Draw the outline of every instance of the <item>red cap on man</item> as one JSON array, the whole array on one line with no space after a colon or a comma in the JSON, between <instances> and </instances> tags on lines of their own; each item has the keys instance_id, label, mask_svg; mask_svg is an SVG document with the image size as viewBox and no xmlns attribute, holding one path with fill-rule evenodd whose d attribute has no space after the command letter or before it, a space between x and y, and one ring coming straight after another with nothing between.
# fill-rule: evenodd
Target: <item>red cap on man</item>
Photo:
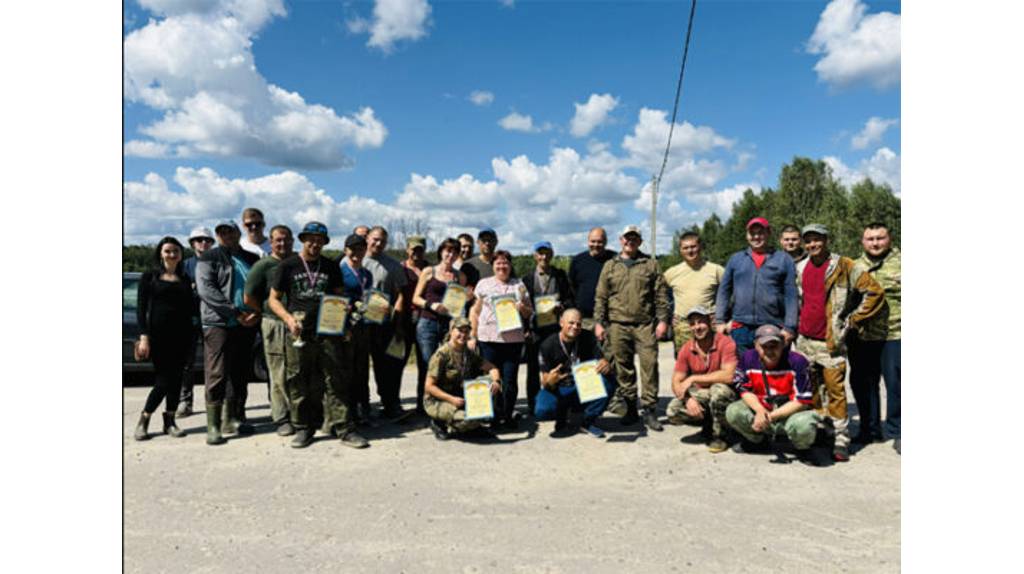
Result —
<instances>
[{"instance_id":1,"label":"red cap on man","mask_svg":"<svg viewBox=\"0 0 1024 574\"><path fill-rule=\"evenodd\" d=\"M761 217L754 217L747 222L746 227L748 230L754 225L761 225L766 229L770 229L770 226L766 218Z\"/></svg>"}]
</instances>

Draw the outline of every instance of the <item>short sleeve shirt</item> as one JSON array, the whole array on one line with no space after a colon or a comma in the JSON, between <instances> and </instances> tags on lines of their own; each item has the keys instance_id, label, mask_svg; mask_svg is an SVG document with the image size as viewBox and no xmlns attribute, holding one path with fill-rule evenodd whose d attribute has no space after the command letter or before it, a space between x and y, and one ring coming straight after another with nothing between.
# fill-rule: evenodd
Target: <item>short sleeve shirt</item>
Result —
<instances>
[{"instance_id":1,"label":"short sleeve shirt","mask_svg":"<svg viewBox=\"0 0 1024 574\"><path fill-rule=\"evenodd\" d=\"M582 330L577 338L571 342L562 341L559 333L550 334L539 346L539 367L542 372L546 372L556 369L559 365L563 365L563 372L567 372L571 375L560 382L560 386L570 386L574 384L571 367L575 364L592 360L604 358L604 353L595 336L590 331Z\"/></svg>"},{"instance_id":2,"label":"short sleeve shirt","mask_svg":"<svg viewBox=\"0 0 1024 574\"><path fill-rule=\"evenodd\" d=\"M674 371L685 376L706 374L720 370L723 364L736 364L738 359L736 346L731 337L715 332L713 336L712 346L706 354L702 354L696 340L692 339L686 342L680 350L675 365Z\"/></svg>"},{"instance_id":3,"label":"short sleeve shirt","mask_svg":"<svg viewBox=\"0 0 1024 574\"><path fill-rule=\"evenodd\" d=\"M262 312L264 317L274 319L279 319L269 308L267 304L270 289L273 284L276 277L278 267L281 261L273 257L268 256L255 263L246 278L244 294L253 297L262 302Z\"/></svg>"},{"instance_id":4,"label":"short sleeve shirt","mask_svg":"<svg viewBox=\"0 0 1024 574\"><path fill-rule=\"evenodd\" d=\"M321 297L324 293L335 294L342 285L342 277L336 263L322 256L312 263L304 262L298 254L283 260L279 265L271 287L287 296L287 310L291 313L297 311L304 311L308 317L303 321L304 331L313 331L315 326L313 316L318 310Z\"/></svg>"},{"instance_id":5,"label":"short sleeve shirt","mask_svg":"<svg viewBox=\"0 0 1024 574\"><path fill-rule=\"evenodd\" d=\"M372 288L381 290L388 295L392 304L396 301L397 297L403 290L407 283L407 278L404 267L396 260L384 253L377 257L366 256L363 260L363 266L372 276Z\"/></svg>"},{"instance_id":6,"label":"short sleeve shirt","mask_svg":"<svg viewBox=\"0 0 1024 574\"><path fill-rule=\"evenodd\" d=\"M483 300L477 331L478 341L498 343L521 343L525 341L523 329L519 329L498 333L497 320L491 300L494 297L505 295L515 295L518 301L524 299L526 289L520 280L511 278L504 284L495 277L490 277L479 282L474 292L475 297Z\"/></svg>"},{"instance_id":7,"label":"short sleeve shirt","mask_svg":"<svg viewBox=\"0 0 1024 574\"><path fill-rule=\"evenodd\" d=\"M462 382L480 376L483 366L483 358L475 351L466 348L461 352L455 350L450 343L444 343L431 358L428 365L427 376L433 377L436 385L445 392L457 396L463 396Z\"/></svg>"},{"instance_id":8,"label":"short sleeve shirt","mask_svg":"<svg viewBox=\"0 0 1024 574\"><path fill-rule=\"evenodd\" d=\"M676 317L683 318L689 309L699 305L714 313L718 287L721 282L724 271L722 266L706 261L702 262L698 268L694 269L685 261L668 269L664 274L665 280L672 292L674 301L674 313Z\"/></svg>"}]
</instances>

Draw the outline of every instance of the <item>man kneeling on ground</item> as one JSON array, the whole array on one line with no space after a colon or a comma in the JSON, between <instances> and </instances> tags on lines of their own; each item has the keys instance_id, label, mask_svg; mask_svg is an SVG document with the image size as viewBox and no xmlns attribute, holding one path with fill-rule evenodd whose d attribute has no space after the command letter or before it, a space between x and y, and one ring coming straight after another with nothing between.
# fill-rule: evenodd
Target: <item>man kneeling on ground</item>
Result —
<instances>
[{"instance_id":1,"label":"man kneeling on ground","mask_svg":"<svg viewBox=\"0 0 1024 574\"><path fill-rule=\"evenodd\" d=\"M438 440L447 440L454 433L469 433L490 438L494 436L484 425L487 420L465 420L465 402L463 395L463 382L477 377L486 372L492 380L490 389L493 396L501 390L499 369L468 347L467 342L471 328L469 320L461 316L453 320L448 342L440 347L430 359L425 384L424 409L431 420L431 428Z\"/></svg>"},{"instance_id":2,"label":"man kneeling on ground","mask_svg":"<svg viewBox=\"0 0 1024 574\"><path fill-rule=\"evenodd\" d=\"M808 378L808 361L804 356L788 348L778 327L770 324L759 327L755 333L755 348L747 351L739 360L734 380L741 397L726 408L726 419L729 425L743 436L747 443L739 442L734 448L737 452L754 451L766 438L784 432L803 461L814 462L810 451L816 437L820 415L809 408L812 403L812 392Z\"/></svg>"},{"instance_id":3,"label":"man kneeling on ground","mask_svg":"<svg viewBox=\"0 0 1024 574\"><path fill-rule=\"evenodd\" d=\"M725 415L727 407L737 398L732 386L737 364L736 345L729 336L716 332L712 327L712 314L703 306L695 306L688 311L686 319L693 338L684 343L678 355L672 381L672 390L675 396L667 407L668 421L673 424L700 424L710 418L711 439L707 447L713 453L720 453L728 448L724 435Z\"/></svg>"},{"instance_id":4,"label":"man kneeling on ground","mask_svg":"<svg viewBox=\"0 0 1024 574\"><path fill-rule=\"evenodd\" d=\"M596 438L604 438L604 431L596 425L596 419L603 413L614 388L612 368L594 334L582 328L582 315L577 309L571 308L563 312L560 319L560 332L549 335L539 346L539 368L541 372L541 389L537 396L534 416L539 420L555 420L555 431L553 436L567 436L574 433L568 429L568 415L571 409L583 410L582 428ZM573 366L591 360L598 360L596 371L602 376L607 396L581 404L573 374Z\"/></svg>"}]
</instances>

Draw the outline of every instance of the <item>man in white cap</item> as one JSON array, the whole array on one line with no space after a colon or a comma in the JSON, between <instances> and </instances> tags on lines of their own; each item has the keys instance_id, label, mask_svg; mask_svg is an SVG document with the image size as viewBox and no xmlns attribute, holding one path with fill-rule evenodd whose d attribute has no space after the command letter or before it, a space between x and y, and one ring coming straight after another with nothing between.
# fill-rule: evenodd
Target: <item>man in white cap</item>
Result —
<instances>
[{"instance_id":1,"label":"man in white cap","mask_svg":"<svg viewBox=\"0 0 1024 574\"><path fill-rule=\"evenodd\" d=\"M634 225L627 225L620 235L621 253L604 264L596 288L594 316L595 322L595 334L599 340L608 340L607 346L614 360L618 385L615 396L609 404L609 411L622 416L622 424L631 425L639 420L636 402L637 387L634 354L639 356L641 368L643 423L652 430L659 431L664 430L657 417L658 387L657 341L666 334L671 316L668 289L655 259L639 251L642 240L640 229Z\"/></svg>"},{"instance_id":2,"label":"man in white cap","mask_svg":"<svg viewBox=\"0 0 1024 574\"><path fill-rule=\"evenodd\" d=\"M202 334L198 326L191 345L191 351L188 356L183 375L179 405L175 416L179 418L190 416L193 412L194 395L193 390L193 359L195 355L196 346ZM196 288L195 273L199 259L214 243L213 233L206 227L196 227L191 232L188 239L189 245L195 254L183 262L186 275L191 279L193 292Z\"/></svg>"}]
</instances>

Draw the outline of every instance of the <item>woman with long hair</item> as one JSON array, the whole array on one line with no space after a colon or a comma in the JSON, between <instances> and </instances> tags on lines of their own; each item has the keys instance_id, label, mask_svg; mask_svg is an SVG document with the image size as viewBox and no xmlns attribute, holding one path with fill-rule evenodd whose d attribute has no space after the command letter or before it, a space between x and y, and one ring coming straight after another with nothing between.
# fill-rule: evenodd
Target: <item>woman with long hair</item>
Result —
<instances>
[{"instance_id":1,"label":"woman with long hair","mask_svg":"<svg viewBox=\"0 0 1024 574\"><path fill-rule=\"evenodd\" d=\"M143 274L138 286L138 323L141 334L135 350L139 360L151 359L155 369L154 385L148 396L134 433L135 440L149 439L148 428L150 418L162 401L167 400L163 417L163 432L174 437L182 437L185 433L178 428L175 422L175 413L179 399L184 367L191 358L192 348L191 341L199 315L198 303L182 264L184 250L181 243L173 237L168 236L160 240L155 249L153 269Z\"/></svg>"}]
</instances>

